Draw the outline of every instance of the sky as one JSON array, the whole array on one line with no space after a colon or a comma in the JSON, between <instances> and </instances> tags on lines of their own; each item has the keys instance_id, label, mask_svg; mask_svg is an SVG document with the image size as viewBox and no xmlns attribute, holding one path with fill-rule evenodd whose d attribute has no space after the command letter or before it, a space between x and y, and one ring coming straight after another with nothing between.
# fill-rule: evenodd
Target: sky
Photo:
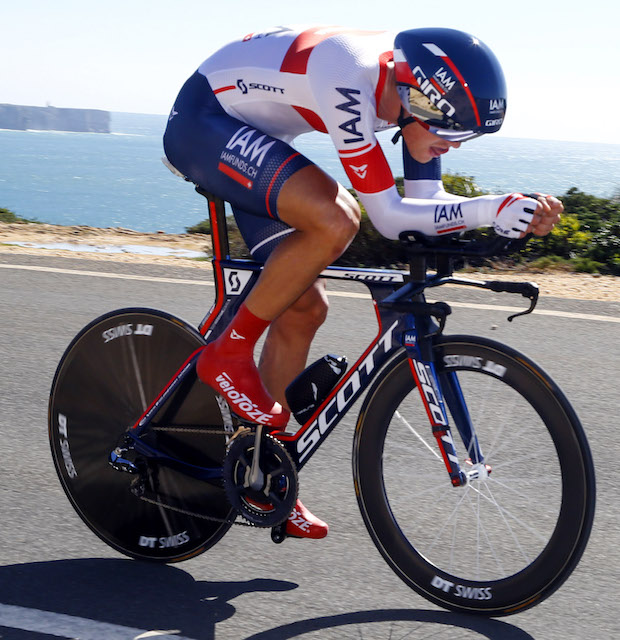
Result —
<instances>
[{"instance_id":1,"label":"sky","mask_svg":"<svg viewBox=\"0 0 620 640\"><path fill-rule=\"evenodd\" d=\"M504 3L476 0L421 2L397 0L382 3L368 0L236 0L107 0L95 3L89 0L24 0L3 3L0 48L0 103L81 108L97 108L111 111L167 114L182 83L210 53L231 40L278 24L336 24L358 28L396 31L419 27L450 27L470 32L491 47L502 64L508 85L508 116L499 136L620 144L620 71L620 4L612 0L590 0L577 3L554 0L520 0Z\"/></svg>"}]
</instances>

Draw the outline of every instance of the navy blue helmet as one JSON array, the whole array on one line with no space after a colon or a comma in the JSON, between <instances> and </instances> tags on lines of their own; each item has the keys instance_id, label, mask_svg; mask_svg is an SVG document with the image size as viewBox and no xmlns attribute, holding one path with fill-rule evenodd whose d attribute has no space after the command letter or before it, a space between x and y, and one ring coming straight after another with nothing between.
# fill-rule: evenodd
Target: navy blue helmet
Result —
<instances>
[{"instance_id":1,"label":"navy blue helmet","mask_svg":"<svg viewBox=\"0 0 620 640\"><path fill-rule=\"evenodd\" d=\"M439 28L422 28L400 32L395 38L394 57L397 86L404 108L429 130L447 139L459 141L500 130L503 122L506 108L506 88L504 76L498 60L490 49L474 36L458 30Z\"/></svg>"}]
</instances>

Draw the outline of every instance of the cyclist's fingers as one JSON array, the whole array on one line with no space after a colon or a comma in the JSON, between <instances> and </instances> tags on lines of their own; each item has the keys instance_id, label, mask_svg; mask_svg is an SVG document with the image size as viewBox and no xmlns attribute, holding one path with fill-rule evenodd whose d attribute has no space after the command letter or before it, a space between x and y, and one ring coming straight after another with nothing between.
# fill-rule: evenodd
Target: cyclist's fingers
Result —
<instances>
[{"instance_id":1,"label":"cyclist's fingers","mask_svg":"<svg viewBox=\"0 0 620 640\"><path fill-rule=\"evenodd\" d=\"M535 213L531 222L528 228L528 232L535 234L533 235L543 236L548 234L560 220L560 213L553 211L544 211L544 210L539 213Z\"/></svg>"}]
</instances>

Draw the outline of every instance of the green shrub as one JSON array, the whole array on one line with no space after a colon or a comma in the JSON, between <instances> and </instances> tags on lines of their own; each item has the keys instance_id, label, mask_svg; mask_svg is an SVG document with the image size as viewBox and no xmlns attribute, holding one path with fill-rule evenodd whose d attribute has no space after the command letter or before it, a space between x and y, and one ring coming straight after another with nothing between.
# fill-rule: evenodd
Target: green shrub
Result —
<instances>
[{"instance_id":1,"label":"green shrub","mask_svg":"<svg viewBox=\"0 0 620 640\"><path fill-rule=\"evenodd\" d=\"M39 221L32 219L28 219L18 216L13 212L5 208L0 208L0 222L9 223L21 222L28 223L39 223Z\"/></svg>"},{"instance_id":2,"label":"green shrub","mask_svg":"<svg viewBox=\"0 0 620 640\"><path fill-rule=\"evenodd\" d=\"M236 258L247 259L251 257L239 230L234 217L228 215L227 220L227 225L230 251L230 255ZM192 234L200 234L211 235L210 219L206 219L194 225L186 228L187 233Z\"/></svg>"},{"instance_id":3,"label":"green shrub","mask_svg":"<svg viewBox=\"0 0 620 640\"><path fill-rule=\"evenodd\" d=\"M210 221L209 219L205 219L190 227L186 227L186 232L190 234L201 234L210 235L211 231Z\"/></svg>"},{"instance_id":4,"label":"green shrub","mask_svg":"<svg viewBox=\"0 0 620 640\"><path fill-rule=\"evenodd\" d=\"M11 211L5 208L0 208L0 222L10 223L18 221L18 217Z\"/></svg>"},{"instance_id":5,"label":"green shrub","mask_svg":"<svg viewBox=\"0 0 620 640\"><path fill-rule=\"evenodd\" d=\"M586 257L573 260L574 270L578 272L587 273L599 273L604 266L602 263L596 261Z\"/></svg>"},{"instance_id":6,"label":"green shrub","mask_svg":"<svg viewBox=\"0 0 620 640\"><path fill-rule=\"evenodd\" d=\"M544 256L531 261L528 265L532 268L538 270L554 270L569 271L573 269L571 261L560 256L552 255Z\"/></svg>"}]
</instances>

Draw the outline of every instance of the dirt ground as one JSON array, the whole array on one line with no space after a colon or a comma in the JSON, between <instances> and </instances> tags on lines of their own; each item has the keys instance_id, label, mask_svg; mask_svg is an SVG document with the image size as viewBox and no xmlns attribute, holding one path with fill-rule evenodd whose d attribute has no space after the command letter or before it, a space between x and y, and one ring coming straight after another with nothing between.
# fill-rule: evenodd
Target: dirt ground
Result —
<instances>
[{"instance_id":1,"label":"dirt ground","mask_svg":"<svg viewBox=\"0 0 620 640\"><path fill-rule=\"evenodd\" d=\"M132 263L156 263L211 270L210 262L178 254L185 251L200 252L205 258L211 249L210 237L198 234L178 234L159 233L147 234L120 228L103 229L81 226L58 226L46 224L0 223L0 254L31 254L86 258L92 260ZM613 276L605 276L560 272L539 272L531 271L497 271L466 274L473 279L519 279L535 281L540 287L542 295L574 299L593 300L620 302L620 278ZM43 248L35 246L19 246L11 244L17 242L38 245L64 245L60 247ZM167 252L173 255L158 255L142 253L148 251Z\"/></svg>"}]
</instances>

